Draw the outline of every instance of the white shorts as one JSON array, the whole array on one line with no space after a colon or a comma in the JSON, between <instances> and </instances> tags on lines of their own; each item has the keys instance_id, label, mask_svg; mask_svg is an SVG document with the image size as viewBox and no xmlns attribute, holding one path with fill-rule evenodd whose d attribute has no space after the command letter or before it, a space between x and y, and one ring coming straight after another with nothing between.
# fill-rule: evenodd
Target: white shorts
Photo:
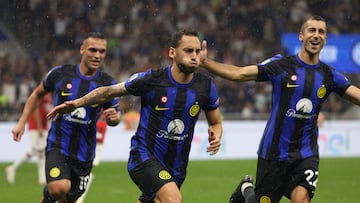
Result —
<instances>
[{"instance_id":1,"label":"white shorts","mask_svg":"<svg viewBox=\"0 0 360 203\"><path fill-rule=\"evenodd\" d=\"M31 149L37 151L41 151L45 150L45 149L47 142L47 137L48 133L45 129L44 131L43 129L42 136L39 136L39 134L38 130L29 130L28 134L29 134L30 143Z\"/></svg>"}]
</instances>

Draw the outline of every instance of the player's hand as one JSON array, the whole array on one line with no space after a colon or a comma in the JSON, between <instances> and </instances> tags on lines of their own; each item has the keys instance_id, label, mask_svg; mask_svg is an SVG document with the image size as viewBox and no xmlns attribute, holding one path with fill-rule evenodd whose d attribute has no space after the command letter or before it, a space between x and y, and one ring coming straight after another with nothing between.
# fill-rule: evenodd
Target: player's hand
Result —
<instances>
[{"instance_id":1,"label":"player's hand","mask_svg":"<svg viewBox=\"0 0 360 203\"><path fill-rule=\"evenodd\" d=\"M207 59L207 44L206 40L203 40L202 43L202 45L200 53L200 61L201 63L205 60Z\"/></svg>"},{"instance_id":2,"label":"player's hand","mask_svg":"<svg viewBox=\"0 0 360 203\"><path fill-rule=\"evenodd\" d=\"M21 141L22 135L24 134L25 128L25 124L19 123L19 121L13 129L12 128L13 140L17 142Z\"/></svg>"},{"instance_id":3,"label":"player's hand","mask_svg":"<svg viewBox=\"0 0 360 203\"><path fill-rule=\"evenodd\" d=\"M114 126L118 124L119 123L121 119L120 112L116 111L116 109L114 108L109 108L105 110L104 109L103 113L106 119L106 123L110 126Z\"/></svg>"},{"instance_id":4,"label":"player's hand","mask_svg":"<svg viewBox=\"0 0 360 203\"><path fill-rule=\"evenodd\" d=\"M213 132L210 128L208 133L209 135L209 146L207 148L207 152L211 153L210 154L210 155L214 155L214 154L218 153L219 150L221 145L221 140L220 136L217 136L214 131Z\"/></svg>"},{"instance_id":5,"label":"player's hand","mask_svg":"<svg viewBox=\"0 0 360 203\"><path fill-rule=\"evenodd\" d=\"M73 111L77 108L74 101L67 101L55 107L46 115L47 119L49 120L51 119L56 120L62 116L63 114L72 112Z\"/></svg>"}]
</instances>

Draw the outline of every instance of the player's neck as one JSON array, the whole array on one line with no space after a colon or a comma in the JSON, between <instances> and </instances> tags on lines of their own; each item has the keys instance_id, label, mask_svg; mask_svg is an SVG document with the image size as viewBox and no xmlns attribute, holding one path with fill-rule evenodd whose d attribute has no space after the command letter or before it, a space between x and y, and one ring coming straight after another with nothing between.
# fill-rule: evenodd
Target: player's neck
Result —
<instances>
[{"instance_id":1,"label":"player's neck","mask_svg":"<svg viewBox=\"0 0 360 203\"><path fill-rule=\"evenodd\" d=\"M184 73L179 70L179 68L176 68L172 67L171 70L172 77L173 77L175 81L182 84L186 84L191 82L193 78L193 73Z\"/></svg>"},{"instance_id":2,"label":"player's neck","mask_svg":"<svg viewBox=\"0 0 360 203\"><path fill-rule=\"evenodd\" d=\"M304 51L301 51L298 55L301 60L307 64L311 65L315 65L319 63L319 53L315 54L308 53Z\"/></svg>"},{"instance_id":3,"label":"player's neck","mask_svg":"<svg viewBox=\"0 0 360 203\"><path fill-rule=\"evenodd\" d=\"M94 76L97 72L98 69L90 68L89 68L85 66L80 64L79 70L82 75L86 77L90 77Z\"/></svg>"}]
</instances>

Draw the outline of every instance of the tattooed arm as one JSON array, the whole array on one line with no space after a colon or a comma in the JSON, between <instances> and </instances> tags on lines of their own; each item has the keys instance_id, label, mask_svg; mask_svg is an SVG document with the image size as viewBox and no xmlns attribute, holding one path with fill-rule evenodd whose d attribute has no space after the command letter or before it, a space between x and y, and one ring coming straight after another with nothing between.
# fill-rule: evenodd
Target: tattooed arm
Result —
<instances>
[{"instance_id":1,"label":"tattooed arm","mask_svg":"<svg viewBox=\"0 0 360 203\"><path fill-rule=\"evenodd\" d=\"M99 104L104 103L110 100L115 97L117 97L128 94L128 93L125 87L125 82L123 82L111 86L107 86L99 87L90 92L84 96L74 100L64 102L64 103L59 105L55 107L47 114L47 118L49 119L54 118L55 120L61 116L63 114L71 112L77 108L82 106L86 106L94 104Z\"/></svg>"},{"instance_id":2,"label":"tattooed arm","mask_svg":"<svg viewBox=\"0 0 360 203\"><path fill-rule=\"evenodd\" d=\"M88 106L88 105L105 103L106 102L114 98L114 97L118 97L124 95L128 93L125 87L125 83L123 82L124 83L119 83L111 86L107 86L99 87L94 90L90 92L84 96L72 101L65 102L65 103L74 102L75 107Z\"/></svg>"}]
</instances>

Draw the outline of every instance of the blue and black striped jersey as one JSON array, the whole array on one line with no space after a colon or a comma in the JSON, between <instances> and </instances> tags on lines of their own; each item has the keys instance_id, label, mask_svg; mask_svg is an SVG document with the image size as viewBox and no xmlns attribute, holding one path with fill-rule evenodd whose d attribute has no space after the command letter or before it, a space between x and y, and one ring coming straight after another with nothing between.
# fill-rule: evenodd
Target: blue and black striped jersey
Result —
<instances>
[{"instance_id":1,"label":"blue and black striped jersey","mask_svg":"<svg viewBox=\"0 0 360 203\"><path fill-rule=\"evenodd\" d=\"M297 55L287 56L280 59L277 55L275 59L268 60L264 63L258 65L259 72L257 81L271 81L273 87L272 104L272 111L259 146L258 153L261 158L272 160L291 160L313 156L318 156L318 144L317 140L318 136L317 118L323 103L332 91L342 96L350 84L346 77L341 74L331 67L321 62L315 65L311 65L304 63Z\"/></svg>"},{"instance_id":2,"label":"blue and black striped jersey","mask_svg":"<svg viewBox=\"0 0 360 203\"><path fill-rule=\"evenodd\" d=\"M199 116L200 110L212 110L218 108L219 102L218 93L213 80L209 77L200 73L195 73L192 81L187 84L181 84L175 81L171 74L171 67L155 70L151 70L133 75L126 83L126 88L128 92L136 96L141 96L141 116L138 128L131 140L131 149L128 168L130 170L134 168L151 157L159 160L161 164L168 169L178 183L181 183L185 178L191 144L194 132L194 128Z\"/></svg>"},{"instance_id":3,"label":"blue and black striped jersey","mask_svg":"<svg viewBox=\"0 0 360 203\"><path fill-rule=\"evenodd\" d=\"M76 160L83 162L88 162L93 160L95 154L96 138L96 124L101 108L115 107L119 112L118 103L118 97L108 102L100 105L96 105L81 107L68 114L64 114L60 119L53 121L49 132L46 151L54 150L58 150L64 155ZM79 69L79 65L65 65L63 66L58 66L49 71L43 82L44 86L47 91L53 92L54 98L54 106L58 105L68 100L73 100L83 96L98 87L115 84L114 79L99 69L95 75L91 77L86 77L81 74Z\"/></svg>"}]
</instances>

